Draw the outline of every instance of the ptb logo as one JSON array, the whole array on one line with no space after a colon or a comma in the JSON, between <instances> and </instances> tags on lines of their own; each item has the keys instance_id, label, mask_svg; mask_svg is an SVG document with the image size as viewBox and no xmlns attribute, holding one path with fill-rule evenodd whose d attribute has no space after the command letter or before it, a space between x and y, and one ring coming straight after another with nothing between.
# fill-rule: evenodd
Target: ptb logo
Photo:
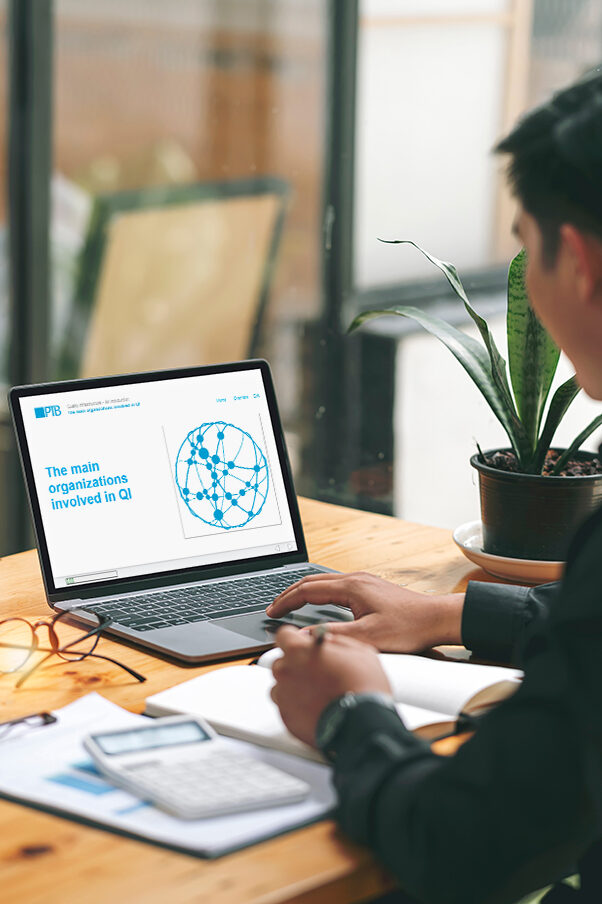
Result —
<instances>
[{"instance_id":1,"label":"ptb logo","mask_svg":"<svg viewBox=\"0 0 602 904\"><path fill-rule=\"evenodd\" d=\"M51 406L39 407L34 407L35 418L43 418L51 416L61 416L61 407L58 405L49 405Z\"/></svg>"}]
</instances>

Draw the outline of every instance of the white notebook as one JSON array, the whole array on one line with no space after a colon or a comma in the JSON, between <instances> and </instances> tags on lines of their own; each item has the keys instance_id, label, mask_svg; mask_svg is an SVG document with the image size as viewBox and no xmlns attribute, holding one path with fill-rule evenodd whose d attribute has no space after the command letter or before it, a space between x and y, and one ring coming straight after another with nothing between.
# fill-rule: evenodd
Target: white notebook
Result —
<instances>
[{"instance_id":1,"label":"white notebook","mask_svg":"<svg viewBox=\"0 0 602 904\"><path fill-rule=\"evenodd\" d=\"M281 651L276 648L264 654L257 665L236 665L216 669L149 697L146 702L146 714L155 716L182 713L191 713L205 718L219 733L319 761L323 759L317 751L293 737L286 728L275 705L269 695L274 681L270 667ZM408 728L426 736L451 730L453 723L460 712L476 714L512 694L517 688L522 677L522 671L508 668L437 660L414 655L380 654L380 659L392 687L397 710ZM437 731L429 730L432 725L437 725Z\"/></svg>"}]
</instances>

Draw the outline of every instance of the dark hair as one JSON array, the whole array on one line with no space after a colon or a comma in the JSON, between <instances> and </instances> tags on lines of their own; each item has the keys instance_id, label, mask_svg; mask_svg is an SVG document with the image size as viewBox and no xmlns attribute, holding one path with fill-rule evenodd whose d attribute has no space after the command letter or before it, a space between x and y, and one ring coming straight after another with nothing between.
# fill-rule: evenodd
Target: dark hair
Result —
<instances>
[{"instance_id":1,"label":"dark hair","mask_svg":"<svg viewBox=\"0 0 602 904\"><path fill-rule=\"evenodd\" d=\"M583 231L602 239L602 71L599 67L589 76L554 95L550 101L527 114L510 133L496 147L494 151L511 154L507 175L513 192L527 212L534 217L542 232L544 263L552 264L557 254L560 225L570 223Z\"/></svg>"}]
</instances>

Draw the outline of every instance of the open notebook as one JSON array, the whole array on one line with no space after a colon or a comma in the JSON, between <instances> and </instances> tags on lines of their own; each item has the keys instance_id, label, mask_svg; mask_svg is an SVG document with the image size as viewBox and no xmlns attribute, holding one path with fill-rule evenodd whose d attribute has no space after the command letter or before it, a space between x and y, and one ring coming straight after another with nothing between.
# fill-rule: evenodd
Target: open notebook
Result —
<instances>
[{"instance_id":1,"label":"open notebook","mask_svg":"<svg viewBox=\"0 0 602 904\"><path fill-rule=\"evenodd\" d=\"M219 733L320 761L322 757L317 751L294 738L287 730L269 694L274 681L271 670L272 661L280 655L280 649L276 648L264 654L256 665L230 666L214 670L149 697L146 702L146 714L155 716L179 713L190 713L204 717ZM444 661L414 655L380 654L380 660L391 684L398 712L408 728L427 738L451 731L456 718L460 712L476 715L512 694L518 688L522 675L521 671L510 668Z\"/></svg>"}]
</instances>

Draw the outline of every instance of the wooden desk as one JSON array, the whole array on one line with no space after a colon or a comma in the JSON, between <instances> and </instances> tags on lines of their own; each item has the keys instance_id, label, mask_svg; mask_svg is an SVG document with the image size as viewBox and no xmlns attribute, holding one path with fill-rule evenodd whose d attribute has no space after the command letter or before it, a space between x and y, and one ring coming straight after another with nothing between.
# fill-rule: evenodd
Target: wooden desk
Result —
<instances>
[{"instance_id":1,"label":"wooden desk","mask_svg":"<svg viewBox=\"0 0 602 904\"><path fill-rule=\"evenodd\" d=\"M376 864L369 852L347 841L329 820L211 862L184 855L0 800L0 885L3 904L81 904L105 904L112 901L181 904L197 901L206 904L337 904L364 900L392 887L385 871ZM448 531L302 499L301 510L311 560L344 571L365 569L418 591L445 592L464 589L469 578L489 579L479 568L475 570L456 548ZM103 638L99 649L141 671L149 679L141 686L121 670L97 659L75 664L44 665L17 691L14 676L0 677L0 721L41 710L61 707L93 689L131 711L142 712L146 696L193 677L209 667L183 668ZM0 617L17 614L31 618L49 617L35 550L0 559Z\"/></svg>"}]
</instances>

